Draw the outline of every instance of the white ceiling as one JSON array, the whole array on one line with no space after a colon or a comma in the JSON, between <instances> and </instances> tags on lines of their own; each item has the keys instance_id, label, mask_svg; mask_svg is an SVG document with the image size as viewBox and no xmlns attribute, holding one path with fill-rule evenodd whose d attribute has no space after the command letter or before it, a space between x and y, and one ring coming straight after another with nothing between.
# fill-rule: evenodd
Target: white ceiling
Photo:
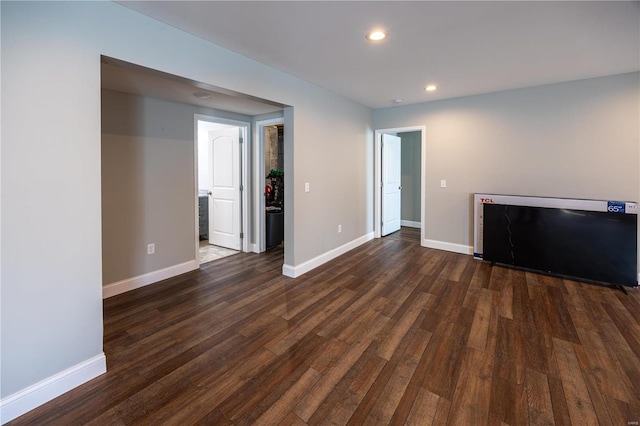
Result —
<instances>
[{"instance_id":1,"label":"white ceiling","mask_svg":"<svg viewBox=\"0 0 640 426\"><path fill-rule=\"evenodd\" d=\"M372 108L392 106L394 98L401 98L407 104L635 71L640 70L640 2L596 2L584 1L562 2L536 2L514 1L502 2L354 1L118 1L125 6L168 24L333 91ZM382 28L388 32L387 40L375 44L365 40L365 33L374 28ZM439 90L429 93L423 91L427 83L437 84Z\"/></svg>"}]
</instances>

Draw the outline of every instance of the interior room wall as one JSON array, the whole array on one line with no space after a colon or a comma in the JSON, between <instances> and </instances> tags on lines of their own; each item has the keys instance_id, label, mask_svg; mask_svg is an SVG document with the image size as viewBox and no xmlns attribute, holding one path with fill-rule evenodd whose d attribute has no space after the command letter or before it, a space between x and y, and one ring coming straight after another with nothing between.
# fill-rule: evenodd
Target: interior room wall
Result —
<instances>
[{"instance_id":1,"label":"interior room wall","mask_svg":"<svg viewBox=\"0 0 640 426\"><path fill-rule=\"evenodd\" d=\"M285 119L289 112L293 112L295 125L290 127L285 121L285 156L284 160L285 186L285 199L294 200L293 206L287 202L285 217L285 255L290 249L287 226L292 212L295 219L293 263L285 262L290 265L299 265L373 232L373 128L362 124L371 119L371 111L356 104L346 104L322 96L302 110L296 105L293 111L285 110ZM300 137L313 135L311 144L299 144ZM310 183L310 192L305 191L305 182ZM292 145L293 155L287 149L288 143ZM342 224L342 232L338 233L337 226ZM291 196L287 196L288 189L293 192ZM292 168L294 177L290 180Z\"/></svg>"},{"instance_id":2,"label":"interior room wall","mask_svg":"<svg viewBox=\"0 0 640 426\"><path fill-rule=\"evenodd\" d=\"M373 231L372 196L372 114L369 109L336 94L110 2L1 2L2 125L2 229L1 372L1 395L3 399L59 374L67 375L102 352L102 262L100 54L209 84L293 106L284 110L285 131L285 165L287 196L292 200L285 223L285 264L297 265ZM39 250L48 255L33 263L32 242L39 241ZM32 138L34 117L38 117L38 127L46 130L46 137ZM311 182L311 192L304 193L304 181ZM337 221L343 223L343 233L337 234ZM44 219L49 226L32 226ZM47 390L60 391L55 382ZM329 172L323 165L335 164Z\"/></svg>"},{"instance_id":3,"label":"interior room wall","mask_svg":"<svg viewBox=\"0 0 640 426\"><path fill-rule=\"evenodd\" d=\"M265 176L268 175L271 169L278 169L278 129L274 126L265 127L265 139L264 137L265 148L264 152L265 156ZM265 178L265 184L267 181Z\"/></svg>"},{"instance_id":4,"label":"interior room wall","mask_svg":"<svg viewBox=\"0 0 640 426\"><path fill-rule=\"evenodd\" d=\"M131 278L196 259L195 245L194 158L194 113L250 122L249 116L106 90L102 90L102 265L103 285ZM147 255L148 243L155 243L155 254Z\"/></svg>"},{"instance_id":5,"label":"interior room wall","mask_svg":"<svg viewBox=\"0 0 640 426\"><path fill-rule=\"evenodd\" d=\"M198 190L211 190L211 177L209 167L210 146L208 142L208 135L203 134L208 132L199 129L198 134L198 180Z\"/></svg>"},{"instance_id":6,"label":"interior room wall","mask_svg":"<svg viewBox=\"0 0 640 426\"><path fill-rule=\"evenodd\" d=\"M396 134L401 138L401 184L402 188L401 199L401 221L420 222L421 174L421 132L401 132Z\"/></svg>"},{"instance_id":7,"label":"interior room wall","mask_svg":"<svg viewBox=\"0 0 640 426\"><path fill-rule=\"evenodd\" d=\"M618 75L542 86L378 110L374 111L375 128L386 128L426 125L426 179L423 183L426 187L424 226L427 240L472 247L472 194L476 192L519 195L637 201L640 197L639 143L640 121L640 73ZM447 188L440 188L440 179L447 179Z\"/></svg>"}]
</instances>

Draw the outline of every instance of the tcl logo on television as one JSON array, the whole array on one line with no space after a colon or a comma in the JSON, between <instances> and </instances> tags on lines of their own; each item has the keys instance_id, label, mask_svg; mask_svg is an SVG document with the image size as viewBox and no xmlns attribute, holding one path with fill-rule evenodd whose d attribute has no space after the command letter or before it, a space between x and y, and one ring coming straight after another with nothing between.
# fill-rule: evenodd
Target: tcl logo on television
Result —
<instances>
[{"instance_id":1,"label":"tcl logo on television","mask_svg":"<svg viewBox=\"0 0 640 426\"><path fill-rule=\"evenodd\" d=\"M492 198L480 198L480 202L483 203L493 204L494 202Z\"/></svg>"}]
</instances>

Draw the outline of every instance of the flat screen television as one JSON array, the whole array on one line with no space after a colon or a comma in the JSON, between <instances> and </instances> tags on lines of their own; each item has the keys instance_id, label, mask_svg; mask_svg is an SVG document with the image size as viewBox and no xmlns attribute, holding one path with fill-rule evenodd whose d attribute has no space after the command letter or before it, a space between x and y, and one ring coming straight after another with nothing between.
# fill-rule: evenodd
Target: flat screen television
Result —
<instances>
[{"instance_id":1,"label":"flat screen television","mask_svg":"<svg viewBox=\"0 0 640 426\"><path fill-rule=\"evenodd\" d=\"M481 203L482 235L482 258L490 262L591 282L634 287L638 285L637 215L612 210L598 211L587 209L555 207L542 207L545 203L533 203L529 205L507 204L493 200L487 203Z\"/></svg>"}]
</instances>

